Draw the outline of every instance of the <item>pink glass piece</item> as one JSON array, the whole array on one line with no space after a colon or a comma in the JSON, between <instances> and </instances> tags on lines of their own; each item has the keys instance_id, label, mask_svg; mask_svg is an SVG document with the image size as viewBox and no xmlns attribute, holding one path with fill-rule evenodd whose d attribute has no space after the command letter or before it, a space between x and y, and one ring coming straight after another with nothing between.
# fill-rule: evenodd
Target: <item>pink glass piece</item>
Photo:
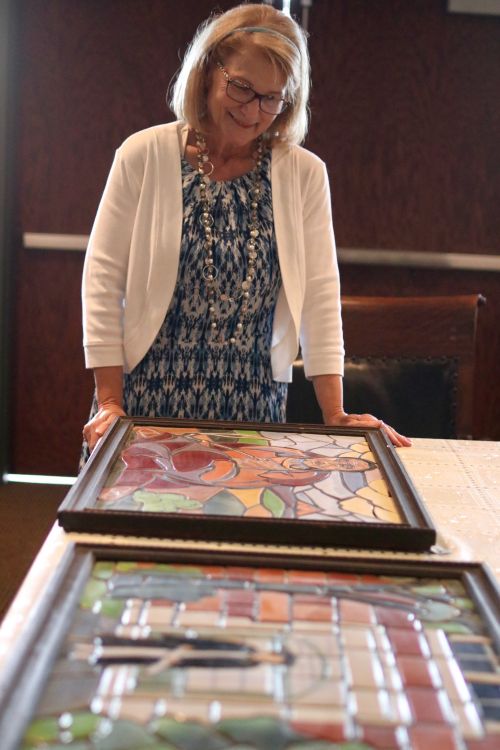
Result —
<instances>
[{"instance_id":1,"label":"pink glass piece","mask_svg":"<svg viewBox=\"0 0 500 750\"><path fill-rule=\"evenodd\" d=\"M339 618L342 623L362 624L372 624L374 620L373 606L360 602L343 599L338 600Z\"/></svg>"},{"instance_id":2,"label":"pink glass piece","mask_svg":"<svg viewBox=\"0 0 500 750\"><path fill-rule=\"evenodd\" d=\"M225 568L226 575L229 579L246 581L247 580L252 580L255 576L255 571L248 568L231 566L227 566L229 567Z\"/></svg>"},{"instance_id":3,"label":"pink glass piece","mask_svg":"<svg viewBox=\"0 0 500 750\"><path fill-rule=\"evenodd\" d=\"M406 696L416 723L442 723L447 721L447 717L444 714L441 702L439 700L437 691L427 688L409 687L406 691Z\"/></svg>"},{"instance_id":4,"label":"pink glass piece","mask_svg":"<svg viewBox=\"0 0 500 750\"><path fill-rule=\"evenodd\" d=\"M454 732L450 727L439 725L427 725L423 724L409 728L409 734L412 750L461 750L455 741ZM470 745L467 745L467 750L471 750ZM493 750L493 745L492 748L487 750ZM499 750L497 745L496 750Z\"/></svg>"},{"instance_id":5,"label":"pink glass piece","mask_svg":"<svg viewBox=\"0 0 500 750\"><path fill-rule=\"evenodd\" d=\"M291 583L308 584L318 586L324 586L327 582L327 576L325 573L294 570L290 570L288 573L288 582Z\"/></svg>"},{"instance_id":6,"label":"pink glass piece","mask_svg":"<svg viewBox=\"0 0 500 750\"><path fill-rule=\"evenodd\" d=\"M440 686L440 681L439 676L436 671L436 667L434 663L417 656L407 655L399 655L396 660L396 664L401 676L404 687L436 688Z\"/></svg>"},{"instance_id":7,"label":"pink glass piece","mask_svg":"<svg viewBox=\"0 0 500 750\"><path fill-rule=\"evenodd\" d=\"M395 628L387 628L387 634L391 644L396 654L415 655L426 657L430 656L427 643L420 633L410 630Z\"/></svg>"},{"instance_id":8,"label":"pink glass piece","mask_svg":"<svg viewBox=\"0 0 500 750\"><path fill-rule=\"evenodd\" d=\"M245 590L241 588L240 589L228 590L226 593L226 600L231 603L248 604L253 605L255 597L255 593L252 591Z\"/></svg>"},{"instance_id":9,"label":"pink glass piece","mask_svg":"<svg viewBox=\"0 0 500 750\"><path fill-rule=\"evenodd\" d=\"M401 719L396 698L393 694L385 690L378 690L367 688L357 688L350 691L349 700L349 708L352 713L360 723L384 725L393 725Z\"/></svg>"},{"instance_id":10,"label":"pink glass piece","mask_svg":"<svg viewBox=\"0 0 500 750\"><path fill-rule=\"evenodd\" d=\"M258 619L262 622L288 622L290 618L290 599L289 594L277 592L260 592L258 595Z\"/></svg>"},{"instance_id":11,"label":"pink glass piece","mask_svg":"<svg viewBox=\"0 0 500 750\"><path fill-rule=\"evenodd\" d=\"M349 682L355 688L362 687L376 689L384 686L384 674L379 659L374 653L365 651L348 651L345 655L349 673Z\"/></svg>"},{"instance_id":12,"label":"pink glass piece","mask_svg":"<svg viewBox=\"0 0 500 750\"><path fill-rule=\"evenodd\" d=\"M261 582L274 583L278 584L283 583L287 580L287 575L285 571L277 569L267 568L258 568L255 574L255 580Z\"/></svg>"},{"instance_id":13,"label":"pink glass piece","mask_svg":"<svg viewBox=\"0 0 500 750\"><path fill-rule=\"evenodd\" d=\"M400 746L398 739L396 730L391 727L369 726L364 726L361 728L362 734L361 740L375 749L373 750L399 750Z\"/></svg>"},{"instance_id":14,"label":"pink glass piece","mask_svg":"<svg viewBox=\"0 0 500 750\"><path fill-rule=\"evenodd\" d=\"M341 638L345 648L349 650L360 651L367 651L375 648L375 640L372 631L369 627L363 627L352 625L342 625L340 630Z\"/></svg>"},{"instance_id":15,"label":"pink glass piece","mask_svg":"<svg viewBox=\"0 0 500 750\"><path fill-rule=\"evenodd\" d=\"M246 603L233 602L227 604L227 615L231 617L245 617L252 618L255 613L255 604L250 602Z\"/></svg>"},{"instance_id":16,"label":"pink glass piece","mask_svg":"<svg viewBox=\"0 0 500 750\"><path fill-rule=\"evenodd\" d=\"M209 597L203 597L195 601L190 601L185 604L186 610L195 611L195 610L208 611L212 611L219 612L223 601L223 596L221 596L221 592L219 592L218 595Z\"/></svg>"},{"instance_id":17,"label":"pink glass piece","mask_svg":"<svg viewBox=\"0 0 500 750\"><path fill-rule=\"evenodd\" d=\"M311 597L311 603L293 601L292 612L292 616L293 620L311 621L320 622L332 622L332 610L330 604L318 604L314 601L314 597Z\"/></svg>"},{"instance_id":18,"label":"pink glass piece","mask_svg":"<svg viewBox=\"0 0 500 750\"><path fill-rule=\"evenodd\" d=\"M291 728L298 733L302 733L306 735L313 736L316 740L320 740L334 742L341 742L347 738L345 724L341 723L321 723L302 721L291 721Z\"/></svg>"},{"instance_id":19,"label":"pink glass piece","mask_svg":"<svg viewBox=\"0 0 500 750\"><path fill-rule=\"evenodd\" d=\"M385 626L403 629L408 629L412 630L419 629L419 624L412 613L407 612L393 608L378 606L374 608L376 617L378 623Z\"/></svg>"},{"instance_id":20,"label":"pink glass piece","mask_svg":"<svg viewBox=\"0 0 500 750\"><path fill-rule=\"evenodd\" d=\"M356 574L335 572L331 573L326 573L326 578L329 584L333 584L337 583L344 584L354 584L360 582L360 576Z\"/></svg>"}]
</instances>

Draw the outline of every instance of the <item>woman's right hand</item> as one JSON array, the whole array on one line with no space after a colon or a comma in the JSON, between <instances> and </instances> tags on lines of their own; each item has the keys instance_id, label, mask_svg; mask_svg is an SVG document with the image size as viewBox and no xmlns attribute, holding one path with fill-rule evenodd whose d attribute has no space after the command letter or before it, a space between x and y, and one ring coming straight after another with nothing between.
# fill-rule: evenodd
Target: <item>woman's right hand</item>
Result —
<instances>
[{"instance_id":1,"label":"woman's right hand","mask_svg":"<svg viewBox=\"0 0 500 750\"><path fill-rule=\"evenodd\" d=\"M87 441L90 451L92 451L117 416L126 416L126 414L121 406L113 401L100 406L97 413L90 421L86 423L83 429L83 438Z\"/></svg>"}]
</instances>

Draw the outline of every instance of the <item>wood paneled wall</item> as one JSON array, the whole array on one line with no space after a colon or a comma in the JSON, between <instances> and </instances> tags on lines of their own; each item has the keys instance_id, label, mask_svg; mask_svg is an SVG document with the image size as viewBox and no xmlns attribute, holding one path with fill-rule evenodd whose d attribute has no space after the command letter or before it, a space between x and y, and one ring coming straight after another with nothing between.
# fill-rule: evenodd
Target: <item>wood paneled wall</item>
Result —
<instances>
[{"instance_id":1,"label":"wood paneled wall","mask_svg":"<svg viewBox=\"0 0 500 750\"><path fill-rule=\"evenodd\" d=\"M22 249L22 231L88 234L115 148L130 132L173 118L165 103L165 92L196 25L216 6L225 9L236 3L206 0L84 0L25 0L15 5L17 32L15 48L18 99L16 157L16 233L12 247L14 270L11 456L12 471L75 474L82 426L88 411L92 388L91 376L84 371L81 347L80 294L83 254ZM498 252L500 230L498 157L500 145L500 26L498 18L448 15L444 0L315 0L310 13L310 44L313 73L312 124L307 145L327 161L331 176L336 234L339 246L476 253ZM480 344L480 383L476 435L500 439L499 357L499 279L497 274L393 271L363 267L344 267L342 293L481 292L487 296L486 329Z\"/></svg>"}]
</instances>

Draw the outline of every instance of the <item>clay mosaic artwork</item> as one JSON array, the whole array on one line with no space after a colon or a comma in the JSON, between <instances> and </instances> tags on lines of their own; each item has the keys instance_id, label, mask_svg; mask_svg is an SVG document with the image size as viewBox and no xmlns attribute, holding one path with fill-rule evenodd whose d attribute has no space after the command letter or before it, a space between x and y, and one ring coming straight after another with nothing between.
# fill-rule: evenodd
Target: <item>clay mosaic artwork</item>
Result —
<instances>
[{"instance_id":1,"label":"clay mosaic artwork","mask_svg":"<svg viewBox=\"0 0 500 750\"><path fill-rule=\"evenodd\" d=\"M193 428L134 427L132 436L113 467L110 476L95 505L95 509L108 510L281 519L299 519L305 521L330 521L356 523L401 523L400 515L366 441L355 436L248 430L204 431Z\"/></svg>"},{"instance_id":2,"label":"clay mosaic artwork","mask_svg":"<svg viewBox=\"0 0 500 750\"><path fill-rule=\"evenodd\" d=\"M491 750L500 746L500 671L498 659L481 617L459 577L400 577L331 570L324 572L274 568L179 565L156 563L99 561L94 564L65 641L23 742L23 749L130 750Z\"/></svg>"}]
</instances>

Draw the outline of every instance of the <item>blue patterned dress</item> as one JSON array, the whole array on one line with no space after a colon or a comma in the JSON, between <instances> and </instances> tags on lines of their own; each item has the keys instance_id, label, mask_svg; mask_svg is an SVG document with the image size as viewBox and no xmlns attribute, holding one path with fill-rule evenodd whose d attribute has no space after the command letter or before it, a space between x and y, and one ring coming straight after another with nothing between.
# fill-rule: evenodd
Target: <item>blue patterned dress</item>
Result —
<instances>
[{"instance_id":1,"label":"blue patterned dress","mask_svg":"<svg viewBox=\"0 0 500 750\"><path fill-rule=\"evenodd\" d=\"M186 160L182 159L183 225L179 267L176 287L165 320L150 350L132 372L124 376L124 409L130 416L187 418L269 422L285 422L287 384L272 381L270 347L275 306L281 282L273 220L270 175L271 156L269 151L263 157L261 167L261 195L258 208L259 232L254 280L251 287L245 319L240 318L242 284L247 272L247 251L249 208L249 192L253 185L252 173L227 181L211 182L207 188L214 220L214 264L218 271L216 293L217 332L211 331L208 307L208 293L202 271L206 253L200 214L202 209L198 174ZM236 344L227 343L241 319L243 323L243 332L236 336Z\"/></svg>"}]
</instances>

